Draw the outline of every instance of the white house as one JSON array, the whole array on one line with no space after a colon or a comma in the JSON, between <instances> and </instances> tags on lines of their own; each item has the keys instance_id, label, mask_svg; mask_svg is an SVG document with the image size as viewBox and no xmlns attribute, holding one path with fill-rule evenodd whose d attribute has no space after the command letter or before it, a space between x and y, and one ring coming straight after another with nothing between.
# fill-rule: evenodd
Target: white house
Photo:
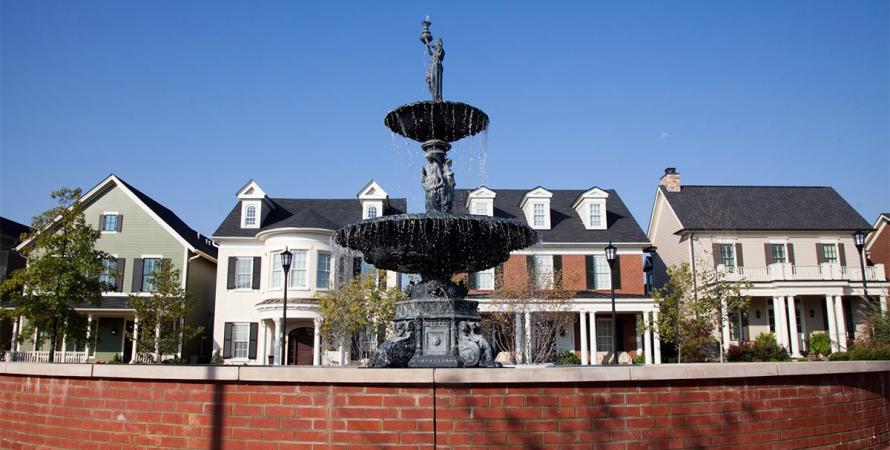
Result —
<instances>
[{"instance_id":1,"label":"white house","mask_svg":"<svg viewBox=\"0 0 890 450\"><path fill-rule=\"evenodd\" d=\"M270 198L256 182L251 180L237 192L238 202L214 233L214 239L219 245L219 262L216 284L217 295L214 322L214 347L228 364L271 364L278 361L280 334L283 327L287 338L286 350L287 364L306 365L320 365L335 359L342 363L348 348L329 358L322 353L319 335L320 318L317 306L317 295L327 291L335 282L373 268L362 262L361 256L332 246L331 238L334 232L345 225L367 218L406 212L406 199L392 199L376 182L371 181L352 199L314 199ZM288 275L286 323L282 323L284 291L280 254L286 249L293 253L293 262ZM387 286L398 284L397 274L389 272L386 278Z\"/></svg>"}]
</instances>

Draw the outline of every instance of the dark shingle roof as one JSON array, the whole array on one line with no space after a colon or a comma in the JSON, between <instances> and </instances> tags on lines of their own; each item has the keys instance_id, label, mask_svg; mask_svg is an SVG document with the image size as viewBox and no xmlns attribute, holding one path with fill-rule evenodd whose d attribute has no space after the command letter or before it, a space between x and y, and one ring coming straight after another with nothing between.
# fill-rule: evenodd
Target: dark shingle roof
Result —
<instances>
[{"instance_id":1,"label":"dark shingle roof","mask_svg":"<svg viewBox=\"0 0 890 450\"><path fill-rule=\"evenodd\" d=\"M615 190L605 190L609 195L606 202L607 218L607 230L587 230L578 214L572 207L575 200L588 190L547 190L553 194L551 201L551 230L537 230L544 243L564 242L568 243L581 242L632 242L649 243L648 239ZM531 190L509 189L490 189L497 193L493 211L495 216L516 219L525 223L525 216L519 205L524 195ZM454 210L458 213L467 213L466 202L469 189L455 189Z\"/></svg>"},{"instance_id":2,"label":"dark shingle roof","mask_svg":"<svg viewBox=\"0 0 890 450\"><path fill-rule=\"evenodd\" d=\"M27 233L31 231L30 227L12 220L0 216L0 235L12 237L15 242L19 242L19 238L23 233Z\"/></svg>"},{"instance_id":3,"label":"dark shingle roof","mask_svg":"<svg viewBox=\"0 0 890 450\"><path fill-rule=\"evenodd\" d=\"M359 199L304 199L268 198L276 206L264 220L260 229L242 229L240 222L240 202L234 206L215 232L213 236L244 237L251 237L262 231L273 229L290 227L299 228L316 228L332 230L336 230L344 226L362 220L362 208ZM389 199L389 207L384 213L385 215L406 213L407 209L406 198Z\"/></svg>"},{"instance_id":4,"label":"dark shingle roof","mask_svg":"<svg viewBox=\"0 0 890 450\"><path fill-rule=\"evenodd\" d=\"M202 235L190 227L172 211L123 180L119 177L115 177L119 180L156 214L193 247L215 258L218 256L217 248L208 237Z\"/></svg>"},{"instance_id":5,"label":"dark shingle roof","mask_svg":"<svg viewBox=\"0 0 890 450\"><path fill-rule=\"evenodd\" d=\"M697 230L843 230L872 229L869 223L856 211L831 187L733 186L682 186L681 192L669 192L662 186L662 191L678 217L684 229Z\"/></svg>"}]
</instances>

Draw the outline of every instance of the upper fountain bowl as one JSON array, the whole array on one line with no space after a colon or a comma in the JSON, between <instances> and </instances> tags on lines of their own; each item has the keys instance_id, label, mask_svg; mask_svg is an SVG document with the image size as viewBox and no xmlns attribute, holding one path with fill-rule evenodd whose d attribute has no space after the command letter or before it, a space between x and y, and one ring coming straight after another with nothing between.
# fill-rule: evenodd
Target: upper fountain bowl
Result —
<instances>
[{"instance_id":1,"label":"upper fountain bowl","mask_svg":"<svg viewBox=\"0 0 890 450\"><path fill-rule=\"evenodd\" d=\"M495 266L509 258L510 252L536 244L539 239L538 233L526 225L515 220L496 217L462 214L427 213L384 216L360 221L342 228L335 233L334 240L341 246L361 251L365 259L377 268L446 278L455 273L481 271Z\"/></svg>"},{"instance_id":2,"label":"upper fountain bowl","mask_svg":"<svg viewBox=\"0 0 890 450\"><path fill-rule=\"evenodd\" d=\"M489 124L489 119L486 113L472 106L459 102L441 101L443 102L422 101L414 103L403 105L389 112L385 118L385 125L394 132L403 136L419 142L434 140L453 142L479 133L487 129Z\"/></svg>"}]
</instances>

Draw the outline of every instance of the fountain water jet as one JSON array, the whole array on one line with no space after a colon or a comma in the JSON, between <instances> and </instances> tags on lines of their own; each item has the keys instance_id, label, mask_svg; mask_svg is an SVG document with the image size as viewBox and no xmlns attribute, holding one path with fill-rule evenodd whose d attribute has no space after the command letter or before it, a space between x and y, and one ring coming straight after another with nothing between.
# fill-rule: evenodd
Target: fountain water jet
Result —
<instances>
[{"instance_id":1,"label":"fountain water jet","mask_svg":"<svg viewBox=\"0 0 890 450\"><path fill-rule=\"evenodd\" d=\"M381 269L420 274L423 281L408 287L409 300L397 303L394 320L396 335L379 346L373 365L379 367L497 367L491 346L482 336L477 301L466 299L467 286L452 281L453 274L482 271L506 261L511 251L534 245L539 239L538 234L528 226L512 219L452 213L453 190L455 185L451 162L446 156L453 142L487 131L489 119L486 113L468 104L442 100L442 84L444 48L441 38L434 41L426 19L421 38L431 58L426 77L433 100L402 105L387 114L384 123L393 132L421 143L427 161L421 171L427 213L383 216L351 224L337 231L333 239L338 245L362 252L366 261Z\"/></svg>"}]
</instances>

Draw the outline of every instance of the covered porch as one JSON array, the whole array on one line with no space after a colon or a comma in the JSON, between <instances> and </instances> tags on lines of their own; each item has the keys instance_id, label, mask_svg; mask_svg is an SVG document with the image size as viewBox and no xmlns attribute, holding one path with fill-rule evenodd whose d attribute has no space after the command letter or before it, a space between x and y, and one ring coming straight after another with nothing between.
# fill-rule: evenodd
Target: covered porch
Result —
<instances>
[{"instance_id":1,"label":"covered porch","mask_svg":"<svg viewBox=\"0 0 890 450\"><path fill-rule=\"evenodd\" d=\"M256 306L260 318L258 342L257 360L266 365L279 365L281 360L281 334L283 329L285 334L284 354L286 365L296 365L311 366L330 365L332 360L339 362L339 355L322 354L320 332L321 320L315 301L306 299L289 301L286 312L287 318L284 324L283 319L283 302L279 299L265 300Z\"/></svg>"}]
</instances>

